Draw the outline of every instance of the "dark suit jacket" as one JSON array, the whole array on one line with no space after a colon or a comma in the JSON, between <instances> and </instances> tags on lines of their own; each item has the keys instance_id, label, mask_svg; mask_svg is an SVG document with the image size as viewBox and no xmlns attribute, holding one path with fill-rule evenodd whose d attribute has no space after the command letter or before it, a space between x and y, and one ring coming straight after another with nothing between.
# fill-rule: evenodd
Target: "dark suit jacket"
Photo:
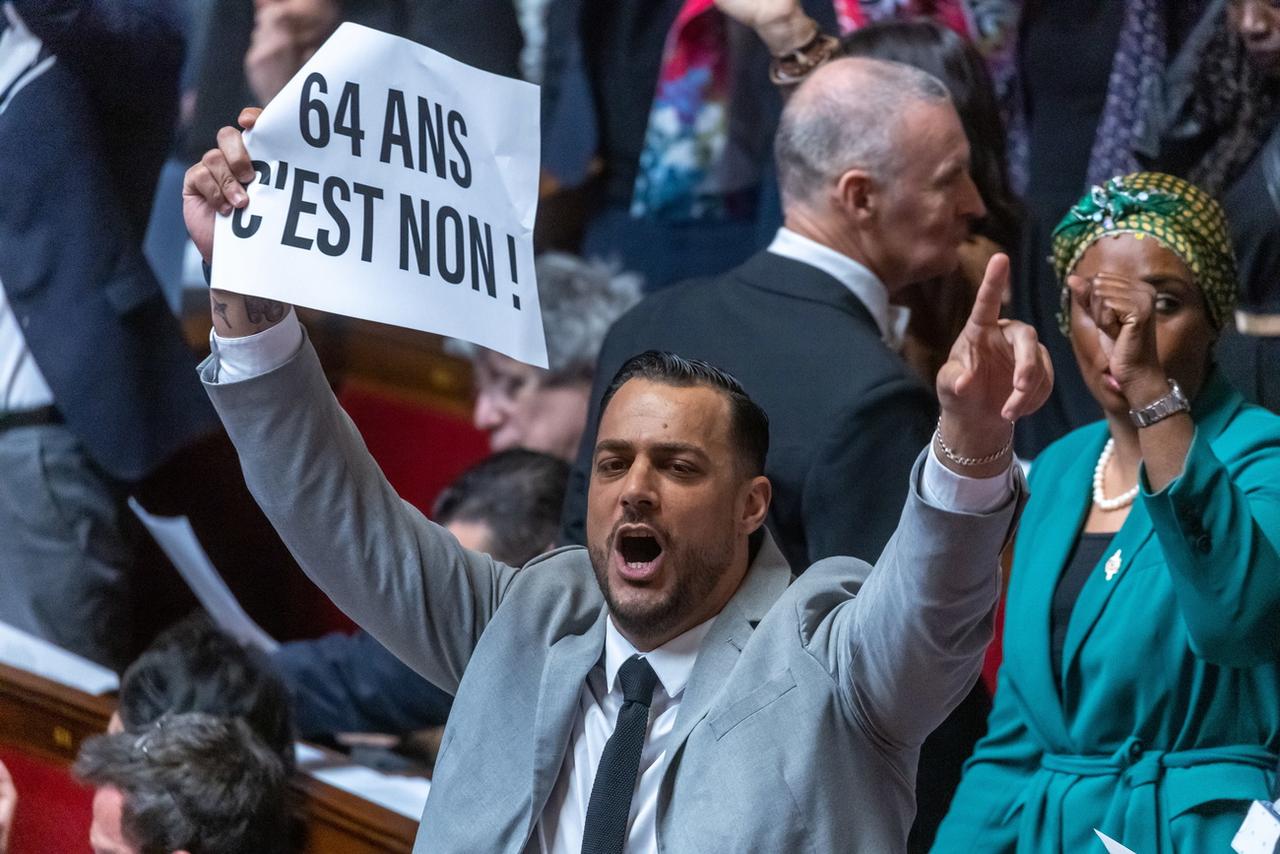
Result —
<instances>
[{"instance_id":1,"label":"dark suit jacket","mask_svg":"<svg viewBox=\"0 0 1280 854\"><path fill-rule=\"evenodd\" d=\"M137 0L13 0L16 11L55 61L9 99L0 118L0 278L30 350L54 394L56 405L93 460L114 478L139 479L172 452L217 423L190 370L194 360L142 254L141 244L156 179L171 138L183 45L172 4Z\"/></svg>"},{"instance_id":2,"label":"dark suit jacket","mask_svg":"<svg viewBox=\"0 0 1280 854\"><path fill-rule=\"evenodd\" d=\"M572 475L564 516L564 540L583 544L586 495L599 401L615 373L628 358L649 349L670 350L687 357L702 358L734 375L770 417L771 444L766 472L775 487L768 526L796 572L827 556L848 555L874 562L896 526L914 458L929 439L937 409L932 395L902 360L883 343L878 328L865 307L845 286L817 268L763 251L719 278L686 283L652 294L616 323L603 344L592 400L591 415Z\"/></svg>"},{"instance_id":3,"label":"dark suit jacket","mask_svg":"<svg viewBox=\"0 0 1280 854\"><path fill-rule=\"evenodd\" d=\"M886 344L865 306L842 284L816 268L765 251L718 278L689 282L650 295L614 325L602 348L587 427L570 480L562 535L566 542L583 543L587 488L599 401L615 373L628 358L649 349L670 350L687 357L702 358L734 375L770 417L771 445L765 470L775 489L768 524L780 548L797 574L819 559L846 554L874 563L897 526L913 463L921 447L929 442L937 410L934 396ZM985 729L989 698L980 682L922 749L917 787L919 812L910 850L925 849L959 780L962 764Z\"/></svg>"}]
</instances>

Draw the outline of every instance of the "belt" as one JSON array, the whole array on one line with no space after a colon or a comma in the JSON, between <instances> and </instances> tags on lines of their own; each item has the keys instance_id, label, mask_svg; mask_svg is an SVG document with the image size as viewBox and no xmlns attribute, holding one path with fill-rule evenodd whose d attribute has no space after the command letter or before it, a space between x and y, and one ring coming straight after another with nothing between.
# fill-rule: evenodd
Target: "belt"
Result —
<instances>
[{"instance_id":1,"label":"belt","mask_svg":"<svg viewBox=\"0 0 1280 854\"><path fill-rule=\"evenodd\" d=\"M1123 828L1127 837L1119 840L1141 854L1170 852L1167 822L1190 807L1221 797L1240 798L1239 785L1224 784L1226 778L1245 772L1249 780L1255 779L1246 769L1273 770L1277 755L1258 745L1236 745L1171 752L1149 749L1138 738L1128 738L1113 755L1086 755L1044 754L1040 766L1046 771L1079 777L1117 777L1112 801L1100 827ZM1042 775L1033 785L1021 821L1054 829L1049 838L1059 838L1062 819L1060 802L1053 808L1046 802L1048 775Z\"/></svg>"},{"instance_id":2,"label":"belt","mask_svg":"<svg viewBox=\"0 0 1280 854\"><path fill-rule=\"evenodd\" d=\"M54 405L50 405L34 409L0 413L0 433L13 429L28 427L61 424L63 420L61 414Z\"/></svg>"},{"instance_id":3,"label":"belt","mask_svg":"<svg viewBox=\"0 0 1280 854\"><path fill-rule=\"evenodd\" d=\"M1280 337L1280 313L1263 313L1237 310L1235 314L1236 327L1240 334L1263 337Z\"/></svg>"}]
</instances>

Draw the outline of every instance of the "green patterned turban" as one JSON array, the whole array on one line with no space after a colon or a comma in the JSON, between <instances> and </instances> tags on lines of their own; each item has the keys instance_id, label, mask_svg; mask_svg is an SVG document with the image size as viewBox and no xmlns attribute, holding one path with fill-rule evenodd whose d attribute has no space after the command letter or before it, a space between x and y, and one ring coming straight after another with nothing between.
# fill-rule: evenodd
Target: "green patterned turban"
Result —
<instances>
[{"instance_id":1,"label":"green patterned turban","mask_svg":"<svg viewBox=\"0 0 1280 854\"><path fill-rule=\"evenodd\" d=\"M1104 236L1123 234L1150 237L1177 255L1192 273L1195 283L1204 294L1211 321L1220 330L1232 317L1238 290L1236 264L1221 205L1199 187L1167 174L1144 172L1111 179L1105 185L1093 187L1062 220L1053 231L1051 261L1062 286L1059 328L1068 335L1070 327L1070 294L1066 284L1067 277L1087 249Z\"/></svg>"}]
</instances>

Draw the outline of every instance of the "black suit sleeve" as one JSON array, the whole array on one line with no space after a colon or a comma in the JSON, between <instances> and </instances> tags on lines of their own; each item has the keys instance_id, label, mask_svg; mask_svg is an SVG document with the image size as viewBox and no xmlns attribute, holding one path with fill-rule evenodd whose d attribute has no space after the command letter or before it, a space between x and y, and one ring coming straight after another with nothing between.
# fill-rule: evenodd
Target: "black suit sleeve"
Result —
<instances>
[{"instance_id":1,"label":"black suit sleeve","mask_svg":"<svg viewBox=\"0 0 1280 854\"><path fill-rule=\"evenodd\" d=\"M315 738L343 732L373 732L400 734L445 723L452 704L452 696L427 681L398 659L367 633L362 631L352 635L332 634L318 639L285 643L273 656L273 661L287 685L293 701L298 733L302 738Z\"/></svg>"},{"instance_id":2,"label":"black suit sleeve","mask_svg":"<svg viewBox=\"0 0 1280 854\"><path fill-rule=\"evenodd\" d=\"M834 555L850 555L874 564L896 528L907 495L911 469L920 452L931 438L937 405L923 386L909 379L894 379L861 396L856 404L828 432L826 446L806 478L802 500L802 515L810 563Z\"/></svg>"}]
</instances>

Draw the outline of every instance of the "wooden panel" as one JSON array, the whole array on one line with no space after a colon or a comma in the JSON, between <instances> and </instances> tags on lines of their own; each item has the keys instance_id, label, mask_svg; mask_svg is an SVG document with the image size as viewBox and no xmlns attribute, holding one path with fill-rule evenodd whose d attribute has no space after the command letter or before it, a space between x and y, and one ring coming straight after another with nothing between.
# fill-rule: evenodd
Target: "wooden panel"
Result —
<instances>
[{"instance_id":1,"label":"wooden panel","mask_svg":"<svg viewBox=\"0 0 1280 854\"><path fill-rule=\"evenodd\" d=\"M83 740L104 731L115 704L111 698L93 696L43 679L36 675L0 664L0 744L69 769ZM298 813L305 825L304 854L381 854L385 852L410 852L418 823L305 775L300 775L294 783L298 796ZM32 808L34 798L23 799Z\"/></svg>"}]
</instances>

